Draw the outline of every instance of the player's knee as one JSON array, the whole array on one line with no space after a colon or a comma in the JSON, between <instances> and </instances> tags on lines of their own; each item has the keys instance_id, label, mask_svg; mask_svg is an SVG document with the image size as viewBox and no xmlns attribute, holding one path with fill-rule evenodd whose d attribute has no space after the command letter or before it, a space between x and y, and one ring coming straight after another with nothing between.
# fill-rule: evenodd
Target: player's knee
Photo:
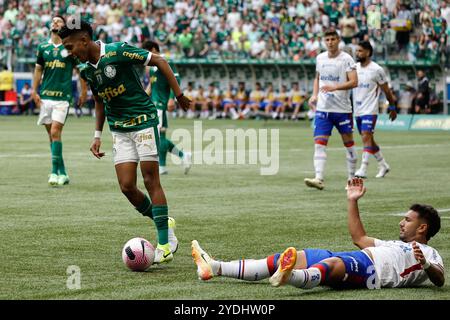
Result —
<instances>
[{"instance_id":1,"label":"player's knee","mask_svg":"<svg viewBox=\"0 0 450 320\"><path fill-rule=\"evenodd\" d=\"M56 128L52 128L49 135L50 136L50 140L53 141L57 141L61 140L61 130L60 130Z\"/></svg>"},{"instance_id":2,"label":"player's knee","mask_svg":"<svg viewBox=\"0 0 450 320\"><path fill-rule=\"evenodd\" d=\"M132 197L137 191L137 187L135 184L131 183L120 183L120 188L122 193L128 198Z\"/></svg>"},{"instance_id":3,"label":"player's knee","mask_svg":"<svg viewBox=\"0 0 450 320\"><path fill-rule=\"evenodd\" d=\"M366 145L371 145L372 139L372 134L370 132L364 131L362 133L362 140L365 146Z\"/></svg>"}]
</instances>

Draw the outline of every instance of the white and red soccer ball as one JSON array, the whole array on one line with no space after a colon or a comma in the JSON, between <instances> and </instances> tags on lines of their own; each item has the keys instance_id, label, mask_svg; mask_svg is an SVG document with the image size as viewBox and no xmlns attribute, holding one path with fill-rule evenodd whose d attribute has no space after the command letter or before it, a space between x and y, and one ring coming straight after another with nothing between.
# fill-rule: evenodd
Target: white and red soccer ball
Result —
<instances>
[{"instance_id":1,"label":"white and red soccer ball","mask_svg":"<svg viewBox=\"0 0 450 320\"><path fill-rule=\"evenodd\" d=\"M134 271L145 271L153 264L155 255L155 249L151 243L144 238L136 237L137 238L130 239L124 246L122 250L122 258L125 265L130 269Z\"/></svg>"}]
</instances>

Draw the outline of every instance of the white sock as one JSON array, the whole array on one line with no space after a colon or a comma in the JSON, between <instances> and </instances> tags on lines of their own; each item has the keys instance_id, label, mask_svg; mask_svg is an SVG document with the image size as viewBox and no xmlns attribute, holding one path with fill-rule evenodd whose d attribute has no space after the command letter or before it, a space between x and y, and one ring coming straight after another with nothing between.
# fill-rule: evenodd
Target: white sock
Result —
<instances>
[{"instance_id":1,"label":"white sock","mask_svg":"<svg viewBox=\"0 0 450 320\"><path fill-rule=\"evenodd\" d=\"M321 280L321 271L317 268L310 268L306 269L301 269L293 270L290 277L288 281L289 284L298 288L306 289L310 289L315 287L319 285Z\"/></svg>"},{"instance_id":2,"label":"white sock","mask_svg":"<svg viewBox=\"0 0 450 320\"><path fill-rule=\"evenodd\" d=\"M362 156L362 160L360 170L364 172L365 173L367 169L369 163L369 159L371 154L368 152L363 152Z\"/></svg>"},{"instance_id":3,"label":"white sock","mask_svg":"<svg viewBox=\"0 0 450 320\"><path fill-rule=\"evenodd\" d=\"M245 108L247 109L244 109L242 113L243 113L244 117L245 116L250 112L250 108Z\"/></svg>"},{"instance_id":4,"label":"white sock","mask_svg":"<svg viewBox=\"0 0 450 320\"><path fill-rule=\"evenodd\" d=\"M381 152L381 150L379 150L379 151L374 154L373 154L375 158L379 164L385 166L387 165Z\"/></svg>"},{"instance_id":5,"label":"white sock","mask_svg":"<svg viewBox=\"0 0 450 320\"><path fill-rule=\"evenodd\" d=\"M356 151L354 146L350 146L352 147L346 147L347 155L346 159L347 163L348 177L349 179L354 177L357 163L357 156Z\"/></svg>"},{"instance_id":6,"label":"white sock","mask_svg":"<svg viewBox=\"0 0 450 320\"><path fill-rule=\"evenodd\" d=\"M249 281L257 281L263 279L269 278L270 274L269 269L267 263L267 259L261 259L257 260L251 259L247 259L243 260L237 260L229 262L220 262L221 270L221 276L244 280Z\"/></svg>"},{"instance_id":7,"label":"white sock","mask_svg":"<svg viewBox=\"0 0 450 320\"><path fill-rule=\"evenodd\" d=\"M237 116L237 112L235 108L230 108L230 111L233 117Z\"/></svg>"},{"instance_id":8,"label":"white sock","mask_svg":"<svg viewBox=\"0 0 450 320\"><path fill-rule=\"evenodd\" d=\"M315 174L315 178L318 179L323 180L324 178L324 171L327 158L326 150L326 146L321 144L315 144L314 161Z\"/></svg>"}]
</instances>

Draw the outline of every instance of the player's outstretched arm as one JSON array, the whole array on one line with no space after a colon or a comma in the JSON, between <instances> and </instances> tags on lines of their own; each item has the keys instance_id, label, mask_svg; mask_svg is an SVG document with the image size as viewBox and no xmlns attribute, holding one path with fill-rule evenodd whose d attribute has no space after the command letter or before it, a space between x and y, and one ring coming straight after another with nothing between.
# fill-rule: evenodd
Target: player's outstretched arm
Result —
<instances>
[{"instance_id":1,"label":"player's outstretched arm","mask_svg":"<svg viewBox=\"0 0 450 320\"><path fill-rule=\"evenodd\" d=\"M94 138L91 145L90 150L93 154L95 157L99 159L105 155L105 153L104 152L100 152L101 142L101 136L105 120L104 106L103 102L99 96L98 95L94 95L95 107L95 111L96 121Z\"/></svg>"},{"instance_id":2,"label":"player's outstretched arm","mask_svg":"<svg viewBox=\"0 0 450 320\"><path fill-rule=\"evenodd\" d=\"M415 241L412 244L412 246L414 251L414 255L417 261L420 263L427 274L431 282L435 285L439 287L443 286L445 282L445 278L444 273L440 266L434 264L427 261L420 248Z\"/></svg>"},{"instance_id":3,"label":"player's outstretched arm","mask_svg":"<svg viewBox=\"0 0 450 320\"><path fill-rule=\"evenodd\" d=\"M354 178L349 180L347 186L348 212L348 224L349 232L352 238L354 244L361 249L374 246L374 238L368 237L366 233L360 217L358 205L357 201L365 194L366 190L363 183L363 180L359 178Z\"/></svg>"},{"instance_id":4,"label":"player's outstretched arm","mask_svg":"<svg viewBox=\"0 0 450 320\"><path fill-rule=\"evenodd\" d=\"M166 60L161 56L157 54L152 54L152 56L149 64L152 65L157 66L158 68L167 79L170 86L174 93L177 100L181 107L185 110L189 109L191 103L190 99L184 96L176 78L171 68Z\"/></svg>"}]
</instances>

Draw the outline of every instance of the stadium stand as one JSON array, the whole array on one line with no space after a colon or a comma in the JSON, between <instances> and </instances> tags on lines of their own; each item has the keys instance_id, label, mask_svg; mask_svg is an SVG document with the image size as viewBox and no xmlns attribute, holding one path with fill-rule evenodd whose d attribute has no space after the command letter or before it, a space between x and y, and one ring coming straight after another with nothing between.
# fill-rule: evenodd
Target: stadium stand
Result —
<instances>
[{"instance_id":1,"label":"stadium stand","mask_svg":"<svg viewBox=\"0 0 450 320\"><path fill-rule=\"evenodd\" d=\"M369 39L375 49L374 60L387 67L397 92L406 81L415 81L416 68L427 68L434 77L429 76L431 84L439 98L443 99L445 83L439 79L450 65L450 44L447 40L450 32L447 22L450 18L450 1L426 0L421 1L399 0L212 0L205 1L193 0L174 1L170 0L97 0L93 1L41 0L11 1L0 0L0 61L10 67L15 72L31 72L34 67L36 46L49 38L49 22L53 14L78 15L94 25L95 37L106 42L124 41L139 47L146 39L155 39L160 43L161 51L178 66L185 80L201 79L197 86L207 87L213 81L223 90L231 83L238 84L242 67L251 80L249 86L253 86L259 75L268 76L278 89L283 83L290 88L294 78L288 68L295 68L294 73L302 73L301 88L310 93L311 85L307 79L315 73L312 67L315 56L326 48L321 37L326 28L336 28L342 37L341 48L354 55L356 45L359 40ZM222 77L208 77L212 70L218 70ZM286 73L291 80L283 81Z\"/></svg>"}]
</instances>

